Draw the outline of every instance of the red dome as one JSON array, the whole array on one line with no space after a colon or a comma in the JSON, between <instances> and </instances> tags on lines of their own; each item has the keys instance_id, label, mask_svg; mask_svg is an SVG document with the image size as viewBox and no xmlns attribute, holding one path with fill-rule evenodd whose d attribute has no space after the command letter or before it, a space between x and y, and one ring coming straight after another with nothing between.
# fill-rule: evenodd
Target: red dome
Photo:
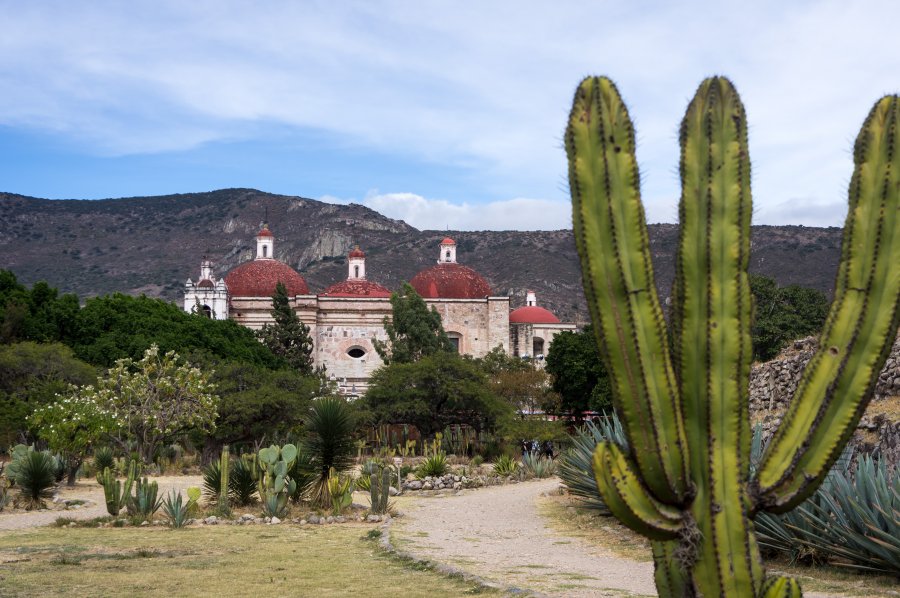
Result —
<instances>
[{"instance_id":1,"label":"red dome","mask_svg":"<svg viewBox=\"0 0 900 598\"><path fill-rule=\"evenodd\" d=\"M267 225L264 225L262 229L258 232L257 237L274 237L273 233L269 230Z\"/></svg>"},{"instance_id":2,"label":"red dome","mask_svg":"<svg viewBox=\"0 0 900 598\"><path fill-rule=\"evenodd\" d=\"M233 269L224 277L229 293L233 297L270 297L274 294L277 283L282 282L286 288L288 296L309 294L308 287L304 279L292 268L282 262L272 259L262 259L244 263Z\"/></svg>"},{"instance_id":3,"label":"red dome","mask_svg":"<svg viewBox=\"0 0 900 598\"><path fill-rule=\"evenodd\" d=\"M441 245L454 245L456 244L454 240L448 237L445 237L441 243Z\"/></svg>"},{"instance_id":4,"label":"red dome","mask_svg":"<svg viewBox=\"0 0 900 598\"><path fill-rule=\"evenodd\" d=\"M469 267L454 263L442 263L418 273L410 282L418 294L426 298L480 299L491 295L491 288L482 277Z\"/></svg>"},{"instance_id":5,"label":"red dome","mask_svg":"<svg viewBox=\"0 0 900 598\"><path fill-rule=\"evenodd\" d=\"M509 319L510 323L545 324L560 323L560 320L551 312L544 308L536 306L524 306L516 309L510 313Z\"/></svg>"},{"instance_id":6,"label":"red dome","mask_svg":"<svg viewBox=\"0 0 900 598\"><path fill-rule=\"evenodd\" d=\"M357 246L349 253L348 257L351 258L365 258L365 253Z\"/></svg>"},{"instance_id":7,"label":"red dome","mask_svg":"<svg viewBox=\"0 0 900 598\"><path fill-rule=\"evenodd\" d=\"M387 298L391 297L391 292L386 288L379 284L370 281L369 280L346 280L335 284L327 288L321 295L331 297L364 297Z\"/></svg>"}]
</instances>

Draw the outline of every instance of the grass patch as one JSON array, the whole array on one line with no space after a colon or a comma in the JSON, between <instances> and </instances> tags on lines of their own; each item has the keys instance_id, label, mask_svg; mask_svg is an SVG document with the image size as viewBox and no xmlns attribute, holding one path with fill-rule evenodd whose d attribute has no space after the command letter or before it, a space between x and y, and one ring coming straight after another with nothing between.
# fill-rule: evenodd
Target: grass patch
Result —
<instances>
[{"instance_id":1,"label":"grass patch","mask_svg":"<svg viewBox=\"0 0 900 598\"><path fill-rule=\"evenodd\" d=\"M214 526L191 528L177 532L162 528L40 528L6 533L0 536L0 581L3 596L66 595L71 596L158 596L191 593L206 595L290 595L395 597L399 595L422 598L484 593L472 583L444 576L418 564L406 563L381 551L370 532L363 537L360 526L284 526L262 530L252 526Z\"/></svg>"}]
</instances>

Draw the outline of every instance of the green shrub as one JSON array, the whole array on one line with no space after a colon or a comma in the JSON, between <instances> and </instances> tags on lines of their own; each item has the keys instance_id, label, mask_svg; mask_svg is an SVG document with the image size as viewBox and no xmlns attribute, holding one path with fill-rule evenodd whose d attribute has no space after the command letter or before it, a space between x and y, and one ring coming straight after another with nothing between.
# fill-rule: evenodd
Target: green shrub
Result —
<instances>
[{"instance_id":1,"label":"green shrub","mask_svg":"<svg viewBox=\"0 0 900 598\"><path fill-rule=\"evenodd\" d=\"M519 463L511 457L505 454L504 454L497 458L493 465L494 472L498 475L503 476L508 476L515 475L519 469Z\"/></svg>"},{"instance_id":2,"label":"green shrub","mask_svg":"<svg viewBox=\"0 0 900 598\"><path fill-rule=\"evenodd\" d=\"M19 490L19 501L29 510L44 507L44 499L52 497L52 491L56 484L57 460L49 453L30 450L22 457L16 460L15 473L15 483Z\"/></svg>"},{"instance_id":3,"label":"green shrub","mask_svg":"<svg viewBox=\"0 0 900 598\"><path fill-rule=\"evenodd\" d=\"M331 505L331 498L328 488L329 471L333 468L339 472L346 471L353 463L356 446L353 437L355 426L351 406L341 397L325 397L314 401L304 425L306 436L301 446L301 453L309 457L308 465L312 480L307 485L306 494L315 505L325 508Z\"/></svg>"},{"instance_id":4,"label":"green shrub","mask_svg":"<svg viewBox=\"0 0 900 598\"><path fill-rule=\"evenodd\" d=\"M257 499L257 481L255 469L256 467L255 461L247 458L242 457L232 462L229 480L229 493L236 506L246 506L255 503Z\"/></svg>"},{"instance_id":5,"label":"green shrub","mask_svg":"<svg viewBox=\"0 0 900 598\"><path fill-rule=\"evenodd\" d=\"M436 477L445 475L449 469L449 465L445 454L439 451L432 454L425 459L419 466L417 470L416 475L423 478L429 476Z\"/></svg>"}]
</instances>

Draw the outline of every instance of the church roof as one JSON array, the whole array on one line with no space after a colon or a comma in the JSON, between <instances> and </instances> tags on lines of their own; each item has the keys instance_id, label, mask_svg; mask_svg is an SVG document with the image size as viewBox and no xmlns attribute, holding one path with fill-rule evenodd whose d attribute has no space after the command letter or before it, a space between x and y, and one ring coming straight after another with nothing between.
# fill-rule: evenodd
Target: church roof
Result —
<instances>
[{"instance_id":1,"label":"church roof","mask_svg":"<svg viewBox=\"0 0 900 598\"><path fill-rule=\"evenodd\" d=\"M274 236L272 232L268 229L268 225L264 224L262 229L258 232L257 237L272 237Z\"/></svg>"},{"instance_id":2,"label":"church roof","mask_svg":"<svg viewBox=\"0 0 900 598\"><path fill-rule=\"evenodd\" d=\"M225 277L225 282L232 297L271 297L275 292L275 287L279 281L285 285L288 296L309 294L309 290L306 282L301 275L285 263L272 259L259 259L239 265L228 273Z\"/></svg>"},{"instance_id":3,"label":"church roof","mask_svg":"<svg viewBox=\"0 0 900 598\"><path fill-rule=\"evenodd\" d=\"M198 287L207 288L214 288L214 284L211 280L207 279L202 279L204 280L199 281L197 285Z\"/></svg>"},{"instance_id":4,"label":"church roof","mask_svg":"<svg viewBox=\"0 0 900 598\"><path fill-rule=\"evenodd\" d=\"M377 283L371 281L359 279L354 279L350 280L345 280L332 285L320 294L321 296L336 297L365 297L388 298L391 296L391 292L383 286Z\"/></svg>"},{"instance_id":5,"label":"church roof","mask_svg":"<svg viewBox=\"0 0 900 598\"><path fill-rule=\"evenodd\" d=\"M511 312L509 318L510 323L546 324L559 323L560 321L553 313L546 309L538 306L524 306L516 309Z\"/></svg>"},{"instance_id":6,"label":"church roof","mask_svg":"<svg viewBox=\"0 0 900 598\"><path fill-rule=\"evenodd\" d=\"M360 249L358 245L352 250L351 250L348 256L350 258L365 258L365 253Z\"/></svg>"},{"instance_id":7,"label":"church roof","mask_svg":"<svg viewBox=\"0 0 900 598\"><path fill-rule=\"evenodd\" d=\"M442 263L417 273L410 282L418 294L425 298L480 299L491 295L491 289L487 282L477 272L466 266L455 263Z\"/></svg>"},{"instance_id":8,"label":"church roof","mask_svg":"<svg viewBox=\"0 0 900 598\"><path fill-rule=\"evenodd\" d=\"M441 243L441 245L456 245L456 243L452 238L446 237L445 237Z\"/></svg>"}]
</instances>

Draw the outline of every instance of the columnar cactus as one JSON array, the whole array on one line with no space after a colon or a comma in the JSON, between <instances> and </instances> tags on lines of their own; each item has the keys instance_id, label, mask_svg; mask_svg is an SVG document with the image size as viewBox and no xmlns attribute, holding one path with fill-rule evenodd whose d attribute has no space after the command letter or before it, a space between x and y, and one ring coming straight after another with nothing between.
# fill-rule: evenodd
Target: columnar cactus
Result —
<instances>
[{"instance_id":1,"label":"columnar cactus","mask_svg":"<svg viewBox=\"0 0 900 598\"><path fill-rule=\"evenodd\" d=\"M855 166L834 301L821 337L820 348L809 364L785 418L752 479L749 468L750 432L748 390L751 355L751 298L747 272L751 213L750 168L744 108L731 82L718 76L703 81L688 108L680 129L682 194L679 208L680 236L669 335L655 289L640 191L633 128L626 108L610 79L590 77L577 88L565 138L576 240L582 265L584 285L600 349L611 378L615 405L628 436L628 453L611 441L598 444L593 458L598 489L612 512L626 525L652 539L657 588L661 596L800 596L800 586L792 578L765 578L753 529L753 517L759 510L786 512L811 495L842 451L867 404L900 322L900 152L895 151L900 100L892 95L875 104L858 137L854 153Z\"/></svg>"},{"instance_id":2,"label":"columnar cactus","mask_svg":"<svg viewBox=\"0 0 900 598\"><path fill-rule=\"evenodd\" d=\"M121 481L117 480L114 472L107 467L98 478L104 489L105 500L108 513L113 516L118 516L120 512L127 504L131 496L131 489L136 477L137 469L137 464L135 460L131 460L124 486Z\"/></svg>"},{"instance_id":3,"label":"columnar cactus","mask_svg":"<svg viewBox=\"0 0 900 598\"><path fill-rule=\"evenodd\" d=\"M218 508L221 513L226 514L230 512L229 494L230 474L230 450L228 445L224 445L221 452L220 459L220 485L217 503Z\"/></svg>"}]
</instances>

